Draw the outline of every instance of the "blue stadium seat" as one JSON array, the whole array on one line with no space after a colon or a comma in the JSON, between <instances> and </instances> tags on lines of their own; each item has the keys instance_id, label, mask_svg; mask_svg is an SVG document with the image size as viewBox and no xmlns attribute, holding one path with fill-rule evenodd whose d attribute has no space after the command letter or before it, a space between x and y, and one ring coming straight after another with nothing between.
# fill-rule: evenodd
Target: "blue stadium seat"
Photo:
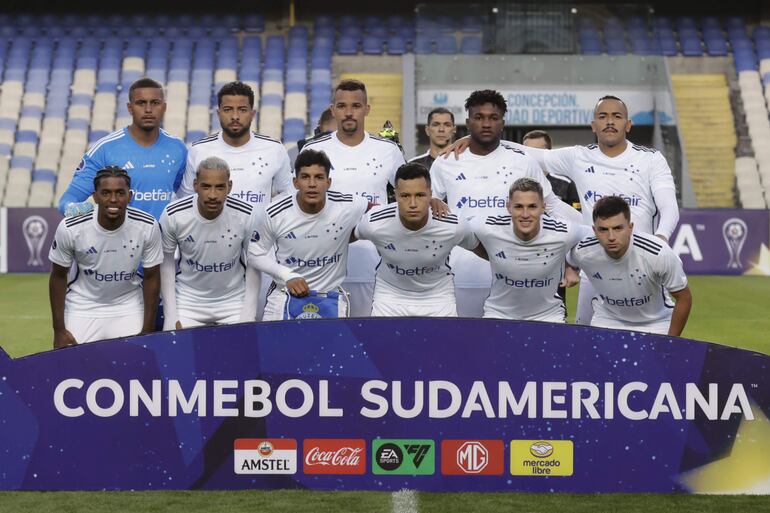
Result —
<instances>
[{"instance_id":1,"label":"blue stadium seat","mask_svg":"<svg viewBox=\"0 0 770 513\"><path fill-rule=\"evenodd\" d=\"M278 69L268 69L266 68L263 73L263 81L278 82L283 82L283 71Z\"/></svg>"},{"instance_id":2,"label":"blue stadium seat","mask_svg":"<svg viewBox=\"0 0 770 513\"><path fill-rule=\"evenodd\" d=\"M336 29L332 26L323 26L317 27L314 31L314 36L317 38L328 38L333 40L336 36Z\"/></svg>"},{"instance_id":3,"label":"blue stadium seat","mask_svg":"<svg viewBox=\"0 0 770 513\"><path fill-rule=\"evenodd\" d=\"M353 55L358 53L358 39L353 37L345 36L341 36L337 42L337 53L340 55Z\"/></svg>"},{"instance_id":4,"label":"blue stadium seat","mask_svg":"<svg viewBox=\"0 0 770 513\"><path fill-rule=\"evenodd\" d=\"M322 27L335 27L334 17L330 15L320 15L315 17L314 24L314 30Z\"/></svg>"},{"instance_id":5,"label":"blue stadium seat","mask_svg":"<svg viewBox=\"0 0 770 513\"><path fill-rule=\"evenodd\" d=\"M32 143L37 144L39 138L39 134L33 131L29 130L21 130L16 132L16 142L23 143Z\"/></svg>"},{"instance_id":6,"label":"blue stadium seat","mask_svg":"<svg viewBox=\"0 0 770 513\"><path fill-rule=\"evenodd\" d=\"M295 142L305 137L306 133L304 120L291 118L289 118L284 121L283 130L283 140L286 142Z\"/></svg>"},{"instance_id":7,"label":"blue stadium seat","mask_svg":"<svg viewBox=\"0 0 770 513\"><path fill-rule=\"evenodd\" d=\"M457 54L457 44L455 36L447 34L439 37L436 44L438 54L447 55Z\"/></svg>"},{"instance_id":8,"label":"blue stadium seat","mask_svg":"<svg viewBox=\"0 0 770 513\"><path fill-rule=\"evenodd\" d=\"M754 71L758 70L757 56L752 52L754 50L738 50L733 54L736 71L738 72L751 70Z\"/></svg>"},{"instance_id":9,"label":"blue stadium seat","mask_svg":"<svg viewBox=\"0 0 770 513\"><path fill-rule=\"evenodd\" d=\"M474 55L482 53L482 41L481 37L477 36L463 36L461 40L460 49L460 53L465 54Z\"/></svg>"},{"instance_id":10,"label":"blue stadium seat","mask_svg":"<svg viewBox=\"0 0 770 513\"><path fill-rule=\"evenodd\" d=\"M608 55L624 55L628 53L628 50L626 42L624 38L606 38L605 41L606 46Z\"/></svg>"},{"instance_id":11,"label":"blue stadium seat","mask_svg":"<svg viewBox=\"0 0 770 513\"><path fill-rule=\"evenodd\" d=\"M57 175L54 170L46 169L36 169L32 171L32 182L45 182L55 184L57 180Z\"/></svg>"},{"instance_id":12,"label":"blue stadium seat","mask_svg":"<svg viewBox=\"0 0 770 513\"><path fill-rule=\"evenodd\" d=\"M703 51L700 38L692 37L688 37L684 38L680 38L680 43L683 56L701 56L703 53Z\"/></svg>"},{"instance_id":13,"label":"blue stadium seat","mask_svg":"<svg viewBox=\"0 0 770 513\"><path fill-rule=\"evenodd\" d=\"M403 26L410 23L404 16L398 15L389 15L385 21L385 25L390 32L395 32L399 30Z\"/></svg>"},{"instance_id":14,"label":"blue stadium seat","mask_svg":"<svg viewBox=\"0 0 770 513\"><path fill-rule=\"evenodd\" d=\"M433 54L433 43L432 39L418 35L415 42L414 49L415 54Z\"/></svg>"},{"instance_id":15,"label":"blue stadium seat","mask_svg":"<svg viewBox=\"0 0 770 513\"><path fill-rule=\"evenodd\" d=\"M581 54L588 55L599 55L605 52L604 51L601 41L597 38L580 38L580 44Z\"/></svg>"},{"instance_id":16,"label":"blue stadium seat","mask_svg":"<svg viewBox=\"0 0 770 513\"><path fill-rule=\"evenodd\" d=\"M460 20L459 28L460 27L460 32L473 34L478 33L482 31L482 21L480 17L476 15L464 15Z\"/></svg>"},{"instance_id":17,"label":"blue stadium seat","mask_svg":"<svg viewBox=\"0 0 770 513\"><path fill-rule=\"evenodd\" d=\"M407 52L407 47L406 40L399 35L391 35L387 40L387 53L390 55L401 55Z\"/></svg>"},{"instance_id":18,"label":"blue stadium seat","mask_svg":"<svg viewBox=\"0 0 770 513\"><path fill-rule=\"evenodd\" d=\"M26 169L31 171L33 167L33 158L26 156L12 156L10 163L10 168L15 168Z\"/></svg>"},{"instance_id":19,"label":"blue stadium seat","mask_svg":"<svg viewBox=\"0 0 770 513\"><path fill-rule=\"evenodd\" d=\"M109 132L105 130L92 130L89 134L89 145L93 144L94 143L100 139L110 134L109 133Z\"/></svg>"},{"instance_id":20,"label":"blue stadium seat","mask_svg":"<svg viewBox=\"0 0 770 513\"><path fill-rule=\"evenodd\" d=\"M725 40L723 37L719 37L711 36L713 37L704 38L704 41L708 55L713 56L726 56L728 53L728 48Z\"/></svg>"},{"instance_id":21,"label":"blue stadium seat","mask_svg":"<svg viewBox=\"0 0 770 513\"><path fill-rule=\"evenodd\" d=\"M364 37L362 47L364 54L371 55L381 55L383 51L382 39L378 37L367 36Z\"/></svg>"},{"instance_id":22,"label":"blue stadium seat","mask_svg":"<svg viewBox=\"0 0 770 513\"><path fill-rule=\"evenodd\" d=\"M248 32L263 32L265 28L265 24L264 17L257 14L246 16L243 26L244 30Z\"/></svg>"}]
</instances>

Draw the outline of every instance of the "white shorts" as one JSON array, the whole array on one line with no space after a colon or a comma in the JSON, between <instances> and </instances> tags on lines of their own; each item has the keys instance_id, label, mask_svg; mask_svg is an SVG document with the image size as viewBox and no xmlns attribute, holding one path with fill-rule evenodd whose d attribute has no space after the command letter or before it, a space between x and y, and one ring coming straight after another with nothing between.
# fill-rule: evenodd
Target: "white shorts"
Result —
<instances>
[{"instance_id":1,"label":"white shorts","mask_svg":"<svg viewBox=\"0 0 770 513\"><path fill-rule=\"evenodd\" d=\"M485 308L483 318L519 320L559 323L566 323L565 314L565 308L559 307L558 309L533 317L515 318L512 316L503 314L503 313L497 310Z\"/></svg>"},{"instance_id":2,"label":"white shorts","mask_svg":"<svg viewBox=\"0 0 770 513\"><path fill-rule=\"evenodd\" d=\"M431 304L421 303L411 303L381 300L375 299L372 305L372 317L457 317L457 307L455 301Z\"/></svg>"},{"instance_id":3,"label":"white shorts","mask_svg":"<svg viewBox=\"0 0 770 513\"><path fill-rule=\"evenodd\" d=\"M230 324L234 324L240 322L240 314L242 306L240 302L238 303L227 304L212 306L203 304L199 307L193 307L187 306L178 308L178 318L183 328Z\"/></svg>"},{"instance_id":4,"label":"white shorts","mask_svg":"<svg viewBox=\"0 0 770 513\"><path fill-rule=\"evenodd\" d=\"M81 316L65 313L65 327L74 337L78 344L137 335L142 330L144 318L144 313L139 313L121 314L121 316L101 318L94 318Z\"/></svg>"},{"instance_id":5,"label":"white shorts","mask_svg":"<svg viewBox=\"0 0 770 513\"><path fill-rule=\"evenodd\" d=\"M274 287L268 295L264 313L262 317L262 321L277 321L284 320L287 302L289 295L287 291L283 288ZM341 288L341 292L338 304L338 318L347 318L350 314L350 304L347 295Z\"/></svg>"},{"instance_id":6,"label":"white shorts","mask_svg":"<svg viewBox=\"0 0 770 513\"><path fill-rule=\"evenodd\" d=\"M484 311L484 303L489 295L492 282L492 275L489 262L462 248L453 248L450 258L450 263L454 276L456 305L459 316L469 318L481 318Z\"/></svg>"},{"instance_id":7,"label":"white shorts","mask_svg":"<svg viewBox=\"0 0 770 513\"><path fill-rule=\"evenodd\" d=\"M597 327L617 329L667 335L670 325L670 318L662 320L645 323L632 323L624 322L614 319L604 318L600 316L594 315L591 322L591 326Z\"/></svg>"}]
</instances>

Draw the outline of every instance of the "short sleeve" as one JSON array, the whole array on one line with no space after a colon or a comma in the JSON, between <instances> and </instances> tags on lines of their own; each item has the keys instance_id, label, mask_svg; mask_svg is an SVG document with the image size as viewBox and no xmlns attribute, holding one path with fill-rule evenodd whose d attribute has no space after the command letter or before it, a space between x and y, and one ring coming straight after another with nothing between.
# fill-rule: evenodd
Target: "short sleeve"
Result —
<instances>
[{"instance_id":1,"label":"short sleeve","mask_svg":"<svg viewBox=\"0 0 770 513\"><path fill-rule=\"evenodd\" d=\"M162 251L165 253L174 253L178 245L176 230L176 224L168 214L168 210L164 209L159 221L162 241Z\"/></svg>"},{"instance_id":2,"label":"short sleeve","mask_svg":"<svg viewBox=\"0 0 770 513\"><path fill-rule=\"evenodd\" d=\"M583 239L593 235L593 231L591 227L586 225L569 222L568 225L568 233L567 248L573 248Z\"/></svg>"},{"instance_id":3,"label":"short sleeve","mask_svg":"<svg viewBox=\"0 0 770 513\"><path fill-rule=\"evenodd\" d=\"M573 146L551 150L535 150L542 153L542 161L546 170L551 173L560 174L574 180L573 173L575 163L577 156L577 147ZM527 150L529 154L531 150Z\"/></svg>"},{"instance_id":4,"label":"short sleeve","mask_svg":"<svg viewBox=\"0 0 770 513\"><path fill-rule=\"evenodd\" d=\"M661 250L656 261L656 271L664 288L668 291L673 292L677 292L684 289L688 283L687 277L684 272L682 262L672 249L665 244L661 244Z\"/></svg>"},{"instance_id":5,"label":"short sleeve","mask_svg":"<svg viewBox=\"0 0 770 513\"><path fill-rule=\"evenodd\" d=\"M582 256L579 251L577 245L571 249L567 255L566 259L568 264L573 267L582 268L583 264Z\"/></svg>"},{"instance_id":6,"label":"short sleeve","mask_svg":"<svg viewBox=\"0 0 770 513\"><path fill-rule=\"evenodd\" d=\"M292 188L292 173L290 161L288 153L282 146L278 152L278 168L272 180L272 189L273 194L278 194L288 192L290 192Z\"/></svg>"},{"instance_id":7,"label":"short sleeve","mask_svg":"<svg viewBox=\"0 0 770 513\"><path fill-rule=\"evenodd\" d=\"M442 177L444 173L442 169L443 163L442 161L443 157L438 157L431 166L430 171L432 193L433 197L444 200L448 194Z\"/></svg>"},{"instance_id":8,"label":"short sleeve","mask_svg":"<svg viewBox=\"0 0 770 513\"><path fill-rule=\"evenodd\" d=\"M265 214L263 210L254 208L250 217L244 229L244 236L242 246L243 250L248 252L249 245L254 240L258 241L259 237L260 237L259 232L264 222Z\"/></svg>"},{"instance_id":9,"label":"short sleeve","mask_svg":"<svg viewBox=\"0 0 770 513\"><path fill-rule=\"evenodd\" d=\"M360 240L370 240L371 234L369 219L369 215L365 215L357 224L353 232L355 237Z\"/></svg>"},{"instance_id":10,"label":"short sleeve","mask_svg":"<svg viewBox=\"0 0 770 513\"><path fill-rule=\"evenodd\" d=\"M457 226L455 244L467 250L472 251L481 243L471 227L472 220L470 221L460 218Z\"/></svg>"},{"instance_id":11,"label":"short sleeve","mask_svg":"<svg viewBox=\"0 0 770 513\"><path fill-rule=\"evenodd\" d=\"M403 154L395 144L391 154L392 163L391 166L391 170L388 176L389 183L395 187L395 176L397 171L402 165L407 164Z\"/></svg>"},{"instance_id":12,"label":"short sleeve","mask_svg":"<svg viewBox=\"0 0 770 513\"><path fill-rule=\"evenodd\" d=\"M181 198L189 196L194 193L193 184L196 172L194 158L195 151L191 148L188 152L185 161L186 162L184 174L181 184L177 191L177 197Z\"/></svg>"},{"instance_id":13,"label":"short sleeve","mask_svg":"<svg viewBox=\"0 0 770 513\"><path fill-rule=\"evenodd\" d=\"M274 229L270 217L266 215L255 220L256 224L253 228L251 236L249 240L248 251L250 255L261 256L268 254L274 245L275 239Z\"/></svg>"},{"instance_id":14,"label":"short sleeve","mask_svg":"<svg viewBox=\"0 0 770 513\"><path fill-rule=\"evenodd\" d=\"M49 260L57 265L68 268L74 263L75 249L71 235L65 224L65 220L62 220L58 226L49 252Z\"/></svg>"},{"instance_id":15,"label":"short sleeve","mask_svg":"<svg viewBox=\"0 0 770 513\"><path fill-rule=\"evenodd\" d=\"M148 239L145 243L143 250L142 261L143 267L148 268L154 267L161 264L163 261L163 253L160 228L158 223L154 222L150 231Z\"/></svg>"}]
</instances>

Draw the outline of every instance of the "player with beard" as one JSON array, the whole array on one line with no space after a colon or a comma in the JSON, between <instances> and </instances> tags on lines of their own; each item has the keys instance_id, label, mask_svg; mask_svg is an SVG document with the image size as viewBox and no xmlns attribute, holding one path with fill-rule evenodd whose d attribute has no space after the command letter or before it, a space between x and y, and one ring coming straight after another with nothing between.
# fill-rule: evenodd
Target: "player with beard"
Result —
<instances>
[{"instance_id":1,"label":"player with beard","mask_svg":"<svg viewBox=\"0 0 770 513\"><path fill-rule=\"evenodd\" d=\"M429 170L437 156L448 146L453 142L456 131L454 116L451 111L443 107L439 107L434 109L428 114L427 123L425 127L425 132L429 139L429 149L426 153L413 158L408 162L421 164Z\"/></svg>"},{"instance_id":2,"label":"player with beard","mask_svg":"<svg viewBox=\"0 0 770 513\"><path fill-rule=\"evenodd\" d=\"M337 124L337 131L309 142L303 147L303 152L308 150L323 151L331 161L331 178L334 183L334 190L340 193L359 196L374 204L387 204L387 184L393 185L396 171L405 161L400 149L396 143L388 139L369 134L365 129L365 119L370 110L365 84L356 80L343 80L335 89L331 109ZM375 267L379 259L375 246L369 241L358 241L350 246L346 280L343 287L349 291L351 299L351 317L369 316L370 312L374 283Z\"/></svg>"},{"instance_id":3,"label":"player with beard","mask_svg":"<svg viewBox=\"0 0 770 513\"><path fill-rule=\"evenodd\" d=\"M69 186L60 199L59 208L67 217L90 211L93 207L86 199L94 192L93 181L98 170L111 166L116 166L125 170L131 178L133 196L130 205L158 218L178 187L183 177L187 151L183 141L170 135L160 128L166 109L166 101L162 85L150 78L142 78L130 85L128 110L132 117L132 124L102 138L92 145L83 158Z\"/></svg>"},{"instance_id":4,"label":"player with beard","mask_svg":"<svg viewBox=\"0 0 770 513\"><path fill-rule=\"evenodd\" d=\"M97 170L93 181L95 209L84 214L63 219L57 229L49 255L52 266L49 285L54 335L53 346L57 348L99 340L130 336L153 331L160 287L159 265L163 259L159 226L152 216L128 206L131 200L131 179L125 171L115 166ZM75 265L74 277L68 284L68 272ZM143 279L136 270L141 263L144 267Z\"/></svg>"},{"instance_id":5,"label":"player with beard","mask_svg":"<svg viewBox=\"0 0 770 513\"><path fill-rule=\"evenodd\" d=\"M471 148L456 159L437 159L430 170L434 197L440 199L446 197L449 208L460 217L467 219L476 216L505 215L509 187L516 180L523 177L531 178L540 184L543 191L546 212L556 218L562 218L580 222L581 215L553 194L549 183L536 161L522 151L500 143L507 106L505 100L499 92L491 90L473 91L466 101L465 106L468 112L466 124L470 133ZM450 262L455 274L455 283L458 313L460 317L482 317L484 301L489 294L492 277L488 262L465 250L456 248L452 253Z\"/></svg>"},{"instance_id":6,"label":"player with beard","mask_svg":"<svg viewBox=\"0 0 770 513\"><path fill-rule=\"evenodd\" d=\"M223 159L229 165L232 183L232 189L230 196L252 205L262 211L275 195L291 190L291 168L288 153L280 141L251 132L250 125L256 113L254 107L254 93L249 86L241 82L232 82L223 86L217 94L218 104L217 111L221 127L221 131L192 143L188 154L185 174L179 192L180 198L194 194L193 185L201 161L213 156Z\"/></svg>"}]
</instances>

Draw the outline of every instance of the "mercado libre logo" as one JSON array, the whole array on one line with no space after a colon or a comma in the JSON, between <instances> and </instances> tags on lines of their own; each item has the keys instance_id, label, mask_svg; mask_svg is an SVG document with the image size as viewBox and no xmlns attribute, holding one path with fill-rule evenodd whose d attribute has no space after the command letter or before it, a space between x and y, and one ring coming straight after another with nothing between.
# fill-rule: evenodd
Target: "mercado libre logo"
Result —
<instances>
[{"instance_id":1,"label":"mercado libre logo","mask_svg":"<svg viewBox=\"0 0 770 513\"><path fill-rule=\"evenodd\" d=\"M573 472L573 465L574 457L572 440L513 440L510 444L511 463L510 467L512 475L531 476L571 476Z\"/></svg>"},{"instance_id":2,"label":"mercado libre logo","mask_svg":"<svg viewBox=\"0 0 770 513\"><path fill-rule=\"evenodd\" d=\"M435 444L433 440L383 439L377 439L372 442L372 470L373 474L420 475L433 475L435 471Z\"/></svg>"},{"instance_id":3,"label":"mercado libre logo","mask_svg":"<svg viewBox=\"0 0 770 513\"><path fill-rule=\"evenodd\" d=\"M304 463L304 474L364 474L366 470L366 442L362 439L307 439L303 441Z\"/></svg>"}]
</instances>

